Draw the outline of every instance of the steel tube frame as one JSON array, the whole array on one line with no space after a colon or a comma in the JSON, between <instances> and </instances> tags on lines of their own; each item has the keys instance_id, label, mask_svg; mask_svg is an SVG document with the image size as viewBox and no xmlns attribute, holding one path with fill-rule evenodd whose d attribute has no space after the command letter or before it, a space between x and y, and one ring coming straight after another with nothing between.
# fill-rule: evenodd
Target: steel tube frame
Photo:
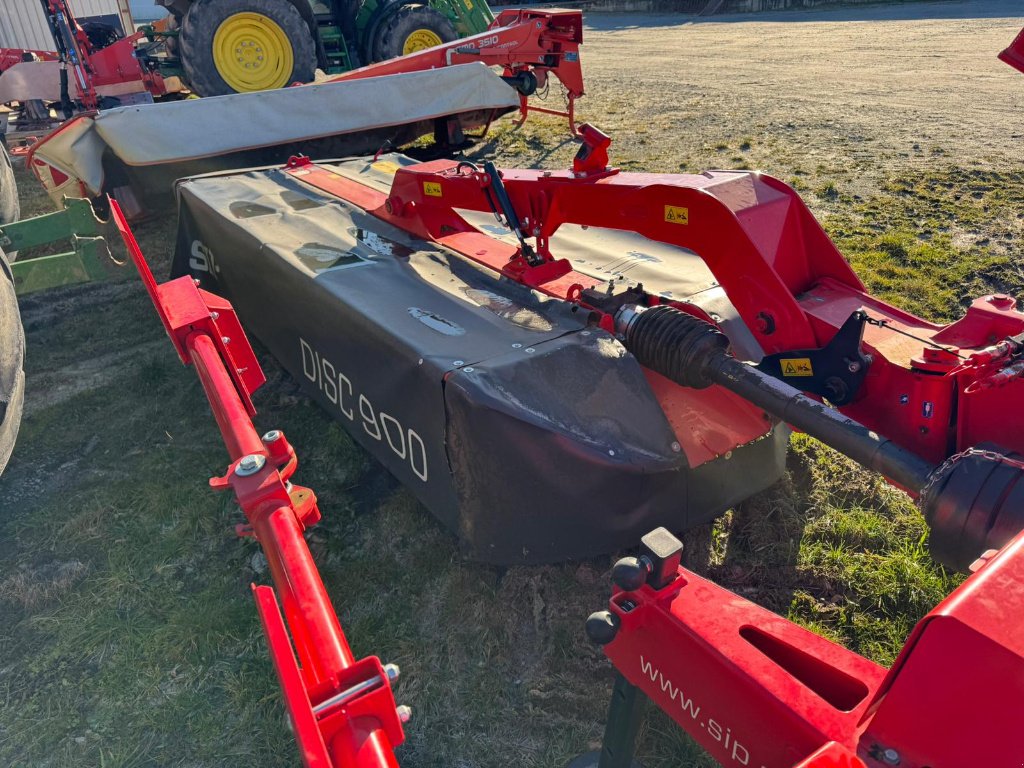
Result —
<instances>
[{"instance_id":1,"label":"steel tube frame","mask_svg":"<svg viewBox=\"0 0 1024 768\"><path fill-rule=\"evenodd\" d=\"M376 657L355 660L303 535L304 528L320 519L313 492L286 482L298 463L293 450L279 431L260 437L252 421L253 408L249 396L263 381L258 364L229 304L200 290L190 278L183 278L158 286L116 202L110 202L114 218L157 311L182 361L194 365L231 460L226 476L210 480L213 488L233 491L267 559L274 588L253 586L254 596L304 764L309 768L398 768L393 749L404 739L387 672ZM348 690L359 691L341 703L329 703L338 693ZM360 686L366 680L377 680L376 686Z\"/></svg>"},{"instance_id":2,"label":"steel tube frame","mask_svg":"<svg viewBox=\"0 0 1024 768\"><path fill-rule=\"evenodd\" d=\"M880 473L915 496L925 487L936 466L842 413L804 394L794 387L735 359L723 351L703 369L709 379L761 408L792 426L816 438L865 467Z\"/></svg>"}]
</instances>

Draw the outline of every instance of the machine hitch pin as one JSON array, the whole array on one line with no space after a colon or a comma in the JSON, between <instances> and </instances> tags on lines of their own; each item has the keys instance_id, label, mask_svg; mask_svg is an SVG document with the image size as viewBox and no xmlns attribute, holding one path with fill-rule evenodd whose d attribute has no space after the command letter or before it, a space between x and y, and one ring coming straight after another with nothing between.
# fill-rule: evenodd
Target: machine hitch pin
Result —
<instances>
[{"instance_id":1,"label":"machine hitch pin","mask_svg":"<svg viewBox=\"0 0 1024 768\"><path fill-rule=\"evenodd\" d=\"M347 689L325 700L319 704L313 707L314 714L318 715L326 710L335 706L343 704L366 692L375 688L384 683L383 679L378 675L354 685Z\"/></svg>"},{"instance_id":2,"label":"machine hitch pin","mask_svg":"<svg viewBox=\"0 0 1024 768\"><path fill-rule=\"evenodd\" d=\"M882 759L886 764L896 766L901 763L901 759L897 750L891 748L887 748L882 751Z\"/></svg>"},{"instance_id":3,"label":"machine hitch pin","mask_svg":"<svg viewBox=\"0 0 1024 768\"><path fill-rule=\"evenodd\" d=\"M399 719L402 724L406 724L411 720L412 714L412 708L406 705L399 705L396 709Z\"/></svg>"}]
</instances>

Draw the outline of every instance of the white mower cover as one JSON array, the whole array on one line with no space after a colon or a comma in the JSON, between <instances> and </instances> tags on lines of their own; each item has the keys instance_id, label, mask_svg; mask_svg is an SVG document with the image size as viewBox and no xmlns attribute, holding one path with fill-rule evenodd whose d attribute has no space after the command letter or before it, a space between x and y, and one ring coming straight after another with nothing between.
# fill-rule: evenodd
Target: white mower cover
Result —
<instances>
[{"instance_id":1,"label":"white mower cover","mask_svg":"<svg viewBox=\"0 0 1024 768\"><path fill-rule=\"evenodd\" d=\"M518 93L481 62L424 71L259 92L114 108L93 116L82 116L68 123L38 145L34 156L83 184L90 196L104 192L103 152L108 148L125 165L137 167L179 163L234 153L414 123L450 115L485 110L504 110L519 107Z\"/></svg>"}]
</instances>

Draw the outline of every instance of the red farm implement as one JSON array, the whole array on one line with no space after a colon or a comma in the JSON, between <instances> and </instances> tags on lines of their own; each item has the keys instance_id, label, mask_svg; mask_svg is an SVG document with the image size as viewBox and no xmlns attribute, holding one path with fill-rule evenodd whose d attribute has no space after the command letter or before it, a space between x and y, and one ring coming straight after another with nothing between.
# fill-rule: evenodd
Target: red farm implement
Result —
<instances>
[{"instance_id":1,"label":"red farm implement","mask_svg":"<svg viewBox=\"0 0 1024 768\"><path fill-rule=\"evenodd\" d=\"M579 50L583 24L580 10L503 10L487 32L358 69L313 84L256 93L236 93L213 99L171 99L139 109L134 106L117 107L105 94L132 105L129 92L140 92L147 102L164 94L167 88L158 68L132 53L138 34L92 53L87 38L73 22L55 21L55 37L64 41L61 54L75 78L83 111L32 145L27 164L58 205L65 195L99 200L113 194L133 220L171 206L174 180L201 173L281 163L297 150L319 158L371 154L383 146L404 146L432 133L436 147L450 155L478 131L486 132L495 119L517 109L523 121L533 111L566 116L570 131L575 132L575 102L584 92ZM565 111L535 106L535 98L547 92L552 78L562 85L567 103ZM240 113L246 115L250 126L245 132L230 131ZM369 100L376 104L373 110L364 109Z\"/></svg>"},{"instance_id":2,"label":"red farm implement","mask_svg":"<svg viewBox=\"0 0 1024 768\"><path fill-rule=\"evenodd\" d=\"M887 670L681 568L681 545L667 529L644 535L640 555L617 563L610 606L589 619L587 629L619 670L603 751L578 764L627 768L644 696L654 701L725 766L772 768L1008 768L1020 765L1024 648L1018 629L1024 602L1024 439L1017 408L1024 389L1024 316L1006 295L980 296L954 324L936 326L871 296L793 190L769 176L745 171L683 175L622 173L608 165L608 137L582 125L583 144L570 171L505 170L449 159L417 164L395 155L319 165L297 157L286 168L246 173L244 189L227 176L182 181L176 280L157 286L115 202L114 216L178 355L198 373L229 452L229 470L210 485L234 493L267 557L275 588L255 587L255 598L305 765L393 766L407 711L395 706L389 682L397 672L374 658L354 661L301 533L320 518L313 491L289 483L298 459L281 432L256 433L250 395L264 380L238 318L243 317L287 368L457 535L472 556L495 562L528 562L610 550L641 537L636 529L668 516L677 530L713 517L731 498L726 490L701 496L687 482L738 487L741 497L778 474L777 462L754 479L743 476L742 456L777 459L791 425L882 474L917 499L931 527L934 556L974 575L918 624L892 668ZM644 259L686 272L688 280L634 279ZM335 319L368 346L331 347ZM589 520L586 531L553 479L572 487ZM496 464L480 466L473 430L487 433ZM612 267L594 261L596 251L624 245ZM298 309L273 316L264 308L291 299ZM657 502L660 495L673 500L671 516ZM502 491L493 497L475 477Z\"/></svg>"}]
</instances>

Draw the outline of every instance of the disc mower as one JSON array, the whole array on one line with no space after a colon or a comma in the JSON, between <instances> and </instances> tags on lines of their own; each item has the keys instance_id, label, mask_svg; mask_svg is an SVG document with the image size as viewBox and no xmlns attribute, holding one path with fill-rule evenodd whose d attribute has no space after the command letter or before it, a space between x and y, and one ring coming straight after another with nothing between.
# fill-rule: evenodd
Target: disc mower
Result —
<instances>
[{"instance_id":1,"label":"disc mower","mask_svg":"<svg viewBox=\"0 0 1024 768\"><path fill-rule=\"evenodd\" d=\"M256 602L304 765L393 766L409 711L396 705L390 685L399 670L374 658L354 659L301 534L321 517L313 492L290 483L298 458L282 432L256 433L250 396L264 381L240 317L321 404L452 529L471 557L497 563L537 562L610 551L642 539L640 554L615 565L612 603L587 623L621 673L603 752L583 765L629 766L643 691L725 765L769 768L1010 767L1023 759L1017 732L1024 686L1024 647L1017 631L1024 602L1024 439L1016 407L1024 388L1024 315L1008 295L979 296L958 321L939 327L870 295L793 189L761 173L719 171L693 175L623 173L608 164L609 138L591 126L581 126L582 145L570 171L500 170L491 163L446 160L418 163L396 154L322 164L297 156L285 167L183 180L174 279L157 286L116 200L110 210L180 359L196 368L229 454L228 470L210 486L234 493L248 521L238 531L261 542L276 589L253 586ZM791 428L802 430L885 477L917 499L930 525L935 558L975 574L917 626L893 668L887 671L680 568L681 547L672 533L707 520L777 478ZM1019 67L1021 39L1004 57Z\"/></svg>"},{"instance_id":2,"label":"disc mower","mask_svg":"<svg viewBox=\"0 0 1024 768\"><path fill-rule=\"evenodd\" d=\"M931 550L939 561L963 569L986 550L1006 544L1024 525L1020 464L1024 435L1012 414L1024 390L1024 316L1007 295L980 296L959 321L943 326L921 320L870 295L796 193L779 180L754 172L712 172L696 175L622 173L608 165L608 137L586 125L572 171L504 170L452 159L417 164L397 155L318 164L297 158L285 168L180 182L180 227L174 271L200 278L204 287L230 298L250 328L329 411L457 535L469 557L502 564L551 561L612 551L660 524L677 531L706 522L781 476L789 426L813 435L917 497L932 529Z\"/></svg>"}]
</instances>

